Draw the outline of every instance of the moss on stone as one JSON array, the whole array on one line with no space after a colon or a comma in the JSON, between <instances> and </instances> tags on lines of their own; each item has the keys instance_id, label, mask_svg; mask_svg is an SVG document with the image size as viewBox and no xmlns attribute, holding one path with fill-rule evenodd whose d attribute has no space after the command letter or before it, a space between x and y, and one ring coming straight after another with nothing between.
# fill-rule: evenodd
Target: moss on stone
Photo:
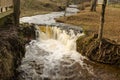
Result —
<instances>
[{"instance_id":1,"label":"moss on stone","mask_svg":"<svg viewBox=\"0 0 120 80\"><path fill-rule=\"evenodd\" d=\"M21 39L22 37L25 41L27 43L36 38L36 34L35 30L36 32L35 25L33 24L32 24L25 23L21 24L18 30L19 34L20 37L21 35Z\"/></svg>"}]
</instances>

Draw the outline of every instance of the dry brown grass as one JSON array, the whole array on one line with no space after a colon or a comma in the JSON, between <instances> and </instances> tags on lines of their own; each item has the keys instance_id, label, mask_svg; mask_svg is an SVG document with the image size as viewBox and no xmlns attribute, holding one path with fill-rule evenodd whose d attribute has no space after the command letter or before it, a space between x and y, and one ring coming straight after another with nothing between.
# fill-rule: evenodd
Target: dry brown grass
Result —
<instances>
[{"instance_id":1,"label":"dry brown grass","mask_svg":"<svg viewBox=\"0 0 120 80\"><path fill-rule=\"evenodd\" d=\"M60 10L64 9L64 5L62 5L60 4L62 3L57 0L53 1L49 0L21 0L21 17L24 16L30 16L39 14L43 14L55 11L62 11Z\"/></svg>"},{"instance_id":2,"label":"dry brown grass","mask_svg":"<svg viewBox=\"0 0 120 80\"><path fill-rule=\"evenodd\" d=\"M90 12L88 7L87 9L82 11L76 15L66 17L66 18L61 17L60 19L55 19L58 21L66 23L73 24L78 26L82 26L86 32L90 35L95 33L99 33L98 32L100 21L101 6L98 6L97 8L97 12ZM116 8L110 7L107 6L105 18L104 34L104 37L107 38L114 40L117 42L120 42L120 8Z\"/></svg>"}]
</instances>

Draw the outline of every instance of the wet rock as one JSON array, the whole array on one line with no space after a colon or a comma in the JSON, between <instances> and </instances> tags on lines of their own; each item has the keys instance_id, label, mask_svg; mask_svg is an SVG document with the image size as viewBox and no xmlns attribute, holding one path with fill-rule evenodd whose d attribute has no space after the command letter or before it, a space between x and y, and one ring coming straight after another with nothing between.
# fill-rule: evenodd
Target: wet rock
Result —
<instances>
[{"instance_id":1,"label":"wet rock","mask_svg":"<svg viewBox=\"0 0 120 80\"><path fill-rule=\"evenodd\" d=\"M29 43L31 40L36 39L36 34L35 30L36 32L35 25L36 24L32 24L25 23L21 24L18 30L19 34L19 36L23 36L21 37L26 41L24 42Z\"/></svg>"}]
</instances>

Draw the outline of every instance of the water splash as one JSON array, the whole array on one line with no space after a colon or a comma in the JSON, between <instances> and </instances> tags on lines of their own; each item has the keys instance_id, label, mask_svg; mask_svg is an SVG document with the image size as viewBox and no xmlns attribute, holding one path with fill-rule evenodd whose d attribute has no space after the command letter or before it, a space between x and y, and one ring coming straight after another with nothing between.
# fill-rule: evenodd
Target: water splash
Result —
<instances>
[{"instance_id":1,"label":"water splash","mask_svg":"<svg viewBox=\"0 0 120 80\"><path fill-rule=\"evenodd\" d=\"M76 51L76 40L78 37L84 35L80 33L83 31L74 31L75 27L71 28L73 29L68 28L70 29L61 28L63 24L60 24L56 23L55 18L57 18L64 15L64 12L54 12L52 13L41 15L37 15L29 17L24 17L20 19L21 24L22 23L25 22L30 23L47 25L51 25L55 24L61 27L54 27L44 26L40 27L36 26L36 40L31 41L26 47L26 53L24 58L23 58L21 66L18 68L18 72L20 73L17 80L119 80L119 75L120 69L115 69L115 70L110 67L110 69L107 65L106 69L104 65L100 65L96 63L90 63L92 62L88 60L77 52ZM80 11L79 10L75 8L79 7L75 5L70 5L68 9L67 7L67 16L75 14ZM67 26L66 24L63 25ZM78 28L77 26L76 30Z\"/></svg>"},{"instance_id":2,"label":"water splash","mask_svg":"<svg viewBox=\"0 0 120 80\"><path fill-rule=\"evenodd\" d=\"M76 51L76 41L79 36L83 36L84 35L83 33L79 33L75 34L73 29L72 31L72 29L68 32L65 30L63 30L58 27L40 26L41 27L36 26L37 30L36 29L37 40L32 40L28 46L26 46L26 52L25 57L22 62L22 64L18 69L19 72L21 73L18 78L20 79L18 80L67 80L80 80L82 77L82 80L86 79L86 76L93 77L93 74L89 71L87 71L91 69L84 63L85 58L87 60L86 58L81 55L77 52Z\"/></svg>"},{"instance_id":3,"label":"water splash","mask_svg":"<svg viewBox=\"0 0 120 80\"><path fill-rule=\"evenodd\" d=\"M45 28L45 26L41 26L40 28L39 26L39 32L38 36L41 36L37 38L39 39L37 40L41 41L48 40L48 39L52 39L57 40L63 44L64 44L65 47L70 50L76 50L76 42L77 38L84 35L84 33L77 33L75 36L74 30L70 29L72 30L68 30L70 31L68 32L64 30L59 29L61 28L55 27L50 27L46 26Z\"/></svg>"}]
</instances>

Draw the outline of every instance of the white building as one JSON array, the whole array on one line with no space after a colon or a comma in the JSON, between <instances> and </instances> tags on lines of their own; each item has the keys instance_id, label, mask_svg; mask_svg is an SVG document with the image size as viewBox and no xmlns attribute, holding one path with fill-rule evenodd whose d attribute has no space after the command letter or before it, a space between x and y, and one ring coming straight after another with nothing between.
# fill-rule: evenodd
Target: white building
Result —
<instances>
[{"instance_id":1,"label":"white building","mask_svg":"<svg viewBox=\"0 0 120 80\"><path fill-rule=\"evenodd\" d=\"M107 0L107 4L114 3L119 3L120 1L120 0ZM98 0L98 4L102 4L103 2L103 0Z\"/></svg>"},{"instance_id":2,"label":"white building","mask_svg":"<svg viewBox=\"0 0 120 80\"><path fill-rule=\"evenodd\" d=\"M103 0L98 0L98 4L102 4L103 2Z\"/></svg>"}]
</instances>

